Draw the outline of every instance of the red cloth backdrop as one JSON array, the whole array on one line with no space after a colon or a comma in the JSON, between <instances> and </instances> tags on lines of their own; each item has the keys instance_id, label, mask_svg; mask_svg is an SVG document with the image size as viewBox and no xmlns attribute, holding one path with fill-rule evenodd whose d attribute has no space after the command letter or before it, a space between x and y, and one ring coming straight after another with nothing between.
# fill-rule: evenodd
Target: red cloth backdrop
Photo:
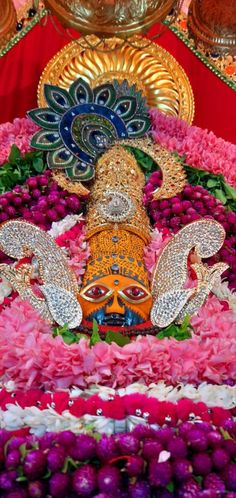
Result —
<instances>
[{"instance_id":1,"label":"red cloth backdrop","mask_svg":"<svg viewBox=\"0 0 236 498\"><path fill-rule=\"evenodd\" d=\"M45 26L37 25L15 46L0 60L0 122L12 121L16 117L23 117L28 110L37 106L37 87L40 76L46 64L55 53L71 40L62 27L59 33L56 29L49 18ZM193 89L195 100L195 116L193 124L211 130L217 135L236 144L236 93L209 70L169 29L162 37L158 39L158 43L165 48L175 57L185 70L190 80Z\"/></svg>"}]
</instances>

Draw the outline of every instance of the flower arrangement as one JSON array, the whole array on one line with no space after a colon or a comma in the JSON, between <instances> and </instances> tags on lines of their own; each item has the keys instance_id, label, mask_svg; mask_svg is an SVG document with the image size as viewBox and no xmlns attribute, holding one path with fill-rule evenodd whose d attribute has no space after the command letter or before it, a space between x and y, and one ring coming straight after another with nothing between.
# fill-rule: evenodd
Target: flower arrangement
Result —
<instances>
[{"instance_id":1,"label":"flower arrangement","mask_svg":"<svg viewBox=\"0 0 236 498\"><path fill-rule=\"evenodd\" d=\"M102 341L91 347L89 339L81 338L80 342L67 346L60 335L53 338L51 329L46 323L42 321L28 303L22 301L18 298L8 307L3 310L0 316L0 343L1 365L0 374L5 382L11 379L15 381L17 388L43 387L47 389L66 388L74 384L84 389L92 384L99 383L113 387L124 387L128 384L142 380L146 384L155 383L162 379L169 383L176 384L180 382L198 383L204 381L220 384L226 380L231 379L236 380L236 369L235 360L236 346L235 341L236 315L215 297L210 297L206 303L191 320L194 330L193 336L185 342L167 338L160 340L153 336L140 336L128 344L122 347L113 342L109 344Z\"/></svg>"},{"instance_id":2,"label":"flower arrangement","mask_svg":"<svg viewBox=\"0 0 236 498\"><path fill-rule=\"evenodd\" d=\"M123 496L134 498L149 498L157 496L164 498L178 496L185 498L192 496L199 498L207 496L223 496L234 498L236 489L236 465L234 461L236 453L236 444L231 437L236 428L234 423L229 424L228 431L221 433L208 423L195 424L186 421L175 428L163 428L158 430L148 427L139 425L131 432L110 436L104 435L96 440L93 436L82 434L76 435L69 431L63 431L58 434L51 432L39 438L34 436L24 436L12 437L11 433L1 430L0 435L3 450L2 467L0 474L0 487L3 497L35 497L42 498L48 495L57 498L73 496L104 498L117 498Z\"/></svg>"},{"instance_id":3,"label":"flower arrangement","mask_svg":"<svg viewBox=\"0 0 236 498\"><path fill-rule=\"evenodd\" d=\"M204 130L190 126L178 119L164 116L158 110L151 110L153 138L177 154L185 169L188 183L180 194L167 200L152 200L152 192L161 185L161 171L153 169L153 162L142 154L137 158L147 177L143 199L153 223L152 239L144 254L144 262L151 278L156 261L164 246L177 231L190 222L205 217L212 217L222 224L226 232L225 244L209 264L224 260L230 266L223 276L227 281L215 286L212 293L198 312L181 327L164 328L155 336L125 337L122 343L111 334L103 341L96 325L91 337L73 333L65 327L54 329L40 317L28 302L23 302L4 279L0 282L0 373L2 384L0 395L0 424L10 432L0 430L1 465L0 474L0 496L11 498L30 497L63 497L88 496L100 498L112 497L209 498L219 497L236 498L235 443L236 313L236 238L234 234L236 227L236 146L227 143ZM80 285L89 254L89 246L86 241L83 214L83 199L60 188L46 167L44 155L30 151L29 140L37 128L27 119L16 119L13 124L0 125L1 162L0 189L0 222L18 218L35 224L50 234L64 251ZM5 254L0 253L0 263L12 263ZM188 285L193 285L194 275L190 274Z\"/></svg>"}]
</instances>

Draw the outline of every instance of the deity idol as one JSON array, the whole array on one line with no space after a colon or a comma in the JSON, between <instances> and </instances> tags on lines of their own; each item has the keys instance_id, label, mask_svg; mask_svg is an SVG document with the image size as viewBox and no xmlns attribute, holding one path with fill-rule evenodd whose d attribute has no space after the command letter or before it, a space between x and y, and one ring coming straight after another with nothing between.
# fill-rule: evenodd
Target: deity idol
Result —
<instances>
[{"instance_id":1,"label":"deity idol","mask_svg":"<svg viewBox=\"0 0 236 498\"><path fill-rule=\"evenodd\" d=\"M47 151L48 166L53 169L55 180L69 190L89 194L86 215L86 236L91 250L80 289L63 252L48 234L28 223L20 221L9 221L0 227L0 245L2 250L13 258L19 259L34 255L37 265L41 295L36 295L31 285L33 264L22 264L17 270L8 265L1 265L1 272L24 299L28 299L44 318L62 325L67 323L70 328L78 328L83 320L90 324L95 319L100 326L118 327L122 332L151 321L152 326L161 328L194 313L203 303L219 275L226 269L226 265L219 263L209 268L202 263L201 258L209 258L219 250L224 240L224 230L220 224L210 219L198 220L184 227L166 244L160 255L151 282L144 264L144 248L150 242L151 234L150 222L142 201L145 177L135 158L135 151L140 150L152 158L161 169L163 176L162 186L153 194L154 198L168 198L181 191L185 183L185 174L179 162L163 148L153 142L149 133L150 123L146 103L141 93L125 81L121 84L115 81L92 88L81 77L71 85L68 91L52 85L45 85L45 96L48 107L31 110L28 115L42 128L32 138L32 146ZM192 265L197 277L197 285L190 288L186 287L189 254L194 249L196 254L196 264Z\"/></svg>"}]
</instances>

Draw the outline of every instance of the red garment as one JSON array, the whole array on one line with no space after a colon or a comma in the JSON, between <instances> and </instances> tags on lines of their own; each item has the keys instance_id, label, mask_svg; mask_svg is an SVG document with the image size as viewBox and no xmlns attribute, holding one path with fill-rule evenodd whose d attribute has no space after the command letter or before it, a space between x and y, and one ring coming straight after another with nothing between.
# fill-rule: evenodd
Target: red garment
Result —
<instances>
[{"instance_id":1,"label":"red garment","mask_svg":"<svg viewBox=\"0 0 236 498\"><path fill-rule=\"evenodd\" d=\"M71 40L64 29L60 26L60 33L56 30L49 18L45 26L38 24L16 45L0 60L0 122L12 121L16 117L23 117L28 110L37 106L37 88L39 79L46 64L56 52ZM194 93L196 110L193 124L211 130L217 135L236 144L236 93L216 76L171 32L169 30L157 40L159 44L171 52L185 70L190 80Z\"/></svg>"}]
</instances>

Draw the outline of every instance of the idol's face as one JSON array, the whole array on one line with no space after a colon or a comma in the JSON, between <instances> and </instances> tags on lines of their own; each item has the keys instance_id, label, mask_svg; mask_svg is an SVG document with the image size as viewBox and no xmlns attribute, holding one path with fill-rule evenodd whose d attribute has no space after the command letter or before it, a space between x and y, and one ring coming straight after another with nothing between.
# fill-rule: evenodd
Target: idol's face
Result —
<instances>
[{"instance_id":1,"label":"idol's face","mask_svg":"<svg viewBox=\"0 0 236 498\"><path fill-rule=\"evenodd\" d=\"M152 305L152 297L149 290L136 281L131 278L118 275L109 275L96 280L82 289L79 296L79 300L82 308L84 319L88 321L95 319L100 325L119 326L133 326L148 321Z\"/></svg>"}]
</instances>

